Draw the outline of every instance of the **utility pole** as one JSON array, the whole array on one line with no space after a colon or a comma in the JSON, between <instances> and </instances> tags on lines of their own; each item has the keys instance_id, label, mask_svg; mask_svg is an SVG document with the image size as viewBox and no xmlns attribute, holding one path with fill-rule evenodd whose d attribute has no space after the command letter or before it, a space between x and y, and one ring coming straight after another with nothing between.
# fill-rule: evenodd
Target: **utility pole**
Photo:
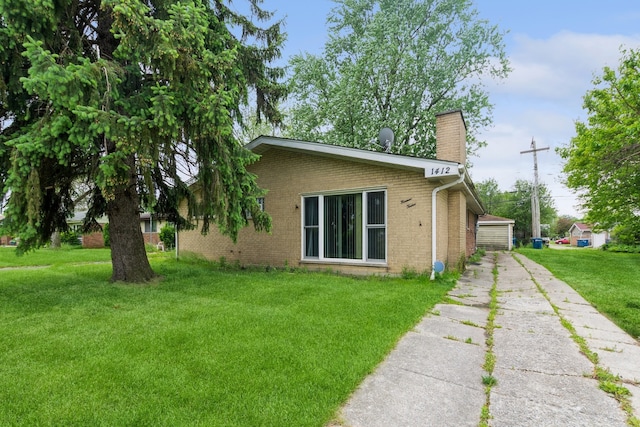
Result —
<instances>
[{"instance_id":1,"label":"utility pole","mask_svg":"<svg viewBox=\"0 0 640 427\"><path fill-rule=\"evenodd\" d=\"M536 148L536 142L532 137L531 150L521 151L520 154L533 153L534 163L534 184L531 198L532 222L532 238L541 238L540 221L540 209L538 187L538 175L537 152L542 151L549 150L549 147L540 148Z\"/></svg>"}]
</instances>

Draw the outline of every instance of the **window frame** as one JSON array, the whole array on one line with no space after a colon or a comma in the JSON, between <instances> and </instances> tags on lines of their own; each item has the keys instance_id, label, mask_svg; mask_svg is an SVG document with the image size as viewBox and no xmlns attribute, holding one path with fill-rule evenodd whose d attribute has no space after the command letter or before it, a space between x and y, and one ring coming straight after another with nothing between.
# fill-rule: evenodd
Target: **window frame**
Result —
<instances>
[{"instance_id":1,"label":"window frame","mask_svg":"<svg viewBox=\"0 0 640 427\"><path fill-rule=\"evenodd\" d=\"M144 225L144 233L156 233L158 232L157 228L158 228L157 220L155 221L154 222L152 218L148 219L144 219L143 221Z\"/></svg>"},{"instance_id":2,"label":"window frame","mask_svg":"<svg viewBox=\"0 0 640 427\"><path fill-rule=\"evenodd\" d=\"M372 188L365 188L334 191L318 192L301 194L301 261L306 262L330 263L343 264L356 264L386 266L388 258L388 192L386 187L376 187ZM361 194L362 200L361 236L362 253L362 257L358 259L346 258L337 258L325 257L324 239L325 233L325 197L338 196L351 194ZM383 192L384 212L383 210L384 222L380 224L368 224L368 194ZM369 258L369 229L384 229L384 259L373 258ZM306 198L317 197L318 221L318 226L309 226L305 223L306 215ZM306 256L306 230L311 227L317 227L318 231L318 235L317 250L318 256Z\"/></svg>"}]
</instances>

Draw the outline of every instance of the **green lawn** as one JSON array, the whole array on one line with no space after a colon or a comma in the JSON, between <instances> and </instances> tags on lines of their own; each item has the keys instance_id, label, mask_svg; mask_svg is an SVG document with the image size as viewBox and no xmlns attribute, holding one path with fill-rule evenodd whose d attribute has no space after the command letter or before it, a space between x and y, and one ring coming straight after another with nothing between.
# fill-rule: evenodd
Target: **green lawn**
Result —
<instances>
[{"instance_id":1,"label":"green lawn","mask_svg":"<svg viewBox=\"0 0 640 427\"><path fill-rule=\"evenodd\" d=\"M164 279L148 286L107 283L111 273L110 263L78 263L80 259L98 261L105 255L91 250L72 250L54 255L37 252L21 258L42 256L51 267L40 269L7 269L0 271L0 403L0 425L25 426L41 425L168 426L192 425L213 426L324 426L367 374L371 372L397 342L453 286L453 282L430 282L426 279L354 278L303 272L221 270L198 260L173 261L170 255L151 256L152 266ZM10 251L0 251L0 266L8 262Z\"/></svg>"},{"instance_id":2,"label":"green lawn","mask_svg":"<svg viewBox=\"0 0 640 427\"><path fill-rule=\"evenodd\" d=\"M640 254L614 253L592 249L560 250L546 248L542 250L536 249L519 249L518 251L532 260L544 266L558 278L569 284L595 307L633 337L640 338Z\"/></svg>"},{"instance_id":3,"label":"green lawn","mask_svg":"<svg viewBox=\"0 0 640 427\"><path fill-rule=\"evenodd\" d=\"M72 246L64 245L59 249L41 249L36 251L28 252L21 256L17 256L15 247L0 247L0 268L24 266L46 266L66 264L74 264L92 262L110 262L110 249L99 249L85 250L78 246Z\"/></svg>"}]
</instances>

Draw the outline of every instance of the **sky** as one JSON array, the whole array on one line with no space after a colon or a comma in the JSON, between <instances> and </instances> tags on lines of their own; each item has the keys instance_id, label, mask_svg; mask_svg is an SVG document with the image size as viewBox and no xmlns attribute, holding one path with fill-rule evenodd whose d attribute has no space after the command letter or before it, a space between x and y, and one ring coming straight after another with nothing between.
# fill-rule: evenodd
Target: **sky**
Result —
<instances>
[{"instance_id":1,"label":"sky","mask_svg":"<svg viewBox=\"0 0 640 427\"><path fill-rule=\"evenodd\" d=\"M584 94L594 88L593 78L601 74L605 65L617 69L621 55L621 48L640 49L640 1L634 0L540 0L533 2L510 0L474 0L473 5L481 18L498 27L505 35L505 50L510 60L512 71L506 79L496 82L490 80L485 82L493 108L493 125L479 133L479 139L487 141L488 145L478 151L478 155L470 159L473 165L470 170L474 184L492 178L497 181L502 191L510 191L517 179L534 181L533 154L519 154L529 149L533 138L538 148L550 147L547 151L538 151L539 182L547 186L552 196L559 215L570 215L580 219L584 213L575 194L563 184L562 160L554 150L559 147L567 146L574 135L576 121L586 121L588 117L582 106ZM284 18L287 40L283 53L283 59L306 52L320 56L327 39L326 18L335 4L327 0L263 0L264 9L275 11L276 17Z\"/></svg>"}]
</instances>

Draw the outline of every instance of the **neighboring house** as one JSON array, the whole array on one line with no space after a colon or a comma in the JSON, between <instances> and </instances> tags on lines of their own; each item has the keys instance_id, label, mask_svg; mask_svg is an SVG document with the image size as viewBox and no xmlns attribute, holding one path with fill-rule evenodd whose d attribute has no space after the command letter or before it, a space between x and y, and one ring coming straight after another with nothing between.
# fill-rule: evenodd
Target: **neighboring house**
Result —
<instances>
[{"instance_id":1,"label":"neighboring house","mask_svg":"<svg viewBox=\"0 0 640 427\"><path fill-rule=\"evenodd\" d=\"M92 232L82 234L82 246L85 248L100 248L104 247L104 237L102 231L104 225L108 223L107 217L102 217L96 220L100 229ZM87 211L77 211L72 218L67 219L67 224L71 231L81 232Z\"/></svg>"},{"instance_id":2,"label":"neighboring house","mask_svg":"<svg viewBox=\"0 0 640 427\"><path fill-rule=\"evenodd\" d=\"M580 244L580 241L587 241L586 246L590 246L596 248L600 247L606 243L610 239L610 235L608 231L594 232L592 230L592 226L584 223L575 223L569 228L570 240L570 244L573 246L585 246L584 243Z\"/></svg>"},{"instance_id":3,"label":"neighboring house","mask_svg":"<svg viewBox=\"0 0 640 427\"><path fill-rule=\"evenodd\" d=\"M7 246L11 244L12 240L11 236L4 235L0 235L0 246ZM0 214L0 225L2 225L2 221L3 221L5 217L3 217L5 216Z\"/></svg>"},{"instance_id":4,"label":"neighboring house","mask_svg":"<svg viewBox=\"0 0 640 427\"><path fill-rule=\"evenodd\" d=\"M515 220L486 214L479 217L478 222L477 247L490 250L512 250L513 244Z\"/></svg>"},{"instance_id":5,"label":"neighboring house","mask_svg":"<svg viewBox=\"0 0 640 427\"><path fill-rule=\"evenodd\" d=\"M159 237L159 230L167 223L162 219L158 219L155 214L145 213L140 213L140 226L145 243L156 245L160 242ZM108 222L107 217L102 217L97 220L100 230L89 233L83 233L82 240L83 247L92 248L104 247L104 237L101 231ZM80 232L86 215L86 211L75 212L73 217L67 220L70 230Z\"/></svg>"},{"instance_id":6,"label":"neighboring house","mask_svg":"<svg viewBox=\"0 0 640 427\"><path fill-rule=\"evenodd\" d=\"M247 168L257 176L258 185L269 192L261 202L272 218L272 233L256 232L251 225L241 230L236 244L215 230L204 236L198 230L182 231L179 236L179 250L195 252L213 260L222 258L245 265L293 266L314 269L329 270L352 274L399 274L408 269L420 272L431 271L437 260L453 268L475 251L477 217L485 212L466 169L466 127L461 111L454 111L438 115L436 125L437 159L425 159L290 139L262 136L250 143L247 148L262 157Z\"/></svg>"},{"instance_id":7,"label":"neighboring house","mask_svg":"<svg viewBox=\"0 0 640 427\"><path fill-rule=\"evenodd\" d=\"M156 245L160 242L159 235L159 231L166 225L166 221L155 214L146 212L140 214L140 223L141 229L145 243L149 244Z\"/></svg>"}]
</instances>

